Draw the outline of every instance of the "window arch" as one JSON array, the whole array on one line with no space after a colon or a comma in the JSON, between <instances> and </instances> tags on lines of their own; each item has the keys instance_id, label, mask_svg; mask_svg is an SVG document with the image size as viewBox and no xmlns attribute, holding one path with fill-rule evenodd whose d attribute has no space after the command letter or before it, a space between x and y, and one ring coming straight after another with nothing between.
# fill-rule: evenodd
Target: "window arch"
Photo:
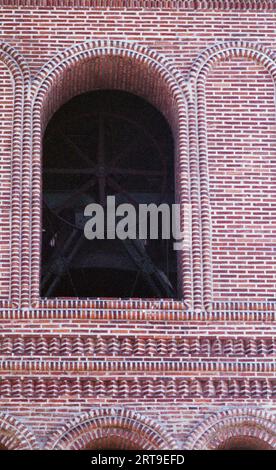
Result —
<instances>
[{"instance_id":1,"label":"window arch","mask_svg":"<svg viewBox=\"0 0 276 470\"><path fill-rule=\"evenodd\" d=\"M41 225L40 208L41 186L41 143L44 132L51 116L66 102L78 95L96 90L118 90L131 93L145 99L165 116L172 130L175 152L175 172L179 174L181 168L181 176L176 185L176 202L189 203L189 189L188 185L189 177L188 152L187 94L186 85L177 72L163 57L152 51L134 44L129 44L118 41L112 42L99 41L81 44L72 48L57 56L48 64L43 69L34 80L32 91L33 124L32 179L32 248L31 281L32 299L35 303L39 299L40 263L40 253L38 249L41 238L40 231ZM178 261L178 290L186 305L191 305L191 247L187 246L183 251L177 253ZM182 230L185 223L189 225L188 218L185 222L182 213L181 218ZM28 302L27 295L22 302Z\"/></svg>"},{"instance_id":2,"label":"window arch","mask_svg":"<svg viewBox=\"0 0 276 470\"><path fill-rule=\"evenodd\" d=\"M145 417L126 409L96 409L75 418L53 434L48 443L45 449L66 450L103 449L113 449L154 450L177 449L177 444L167 431L163 429L161 425L157 423L149 417Z\"/></svg>"}]
</instances>

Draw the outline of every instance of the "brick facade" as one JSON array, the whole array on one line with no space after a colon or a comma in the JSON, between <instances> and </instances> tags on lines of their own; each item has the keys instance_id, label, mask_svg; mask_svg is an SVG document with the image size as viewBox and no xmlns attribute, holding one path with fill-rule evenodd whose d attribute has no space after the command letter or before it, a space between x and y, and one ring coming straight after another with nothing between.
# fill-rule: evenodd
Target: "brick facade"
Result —
<instances>
[{"instance_id":1,"label":"brick facade","mask_svg":"<svg viewBox=\"0 0 276 470\"><path fill-rule=\"evenodd\" d=\"M0 227L0 370L0 447L12 449L125 448L162 449L207 449L226 448L234 442L259 448L276 448L275 312L276 256L275 178L276 162L275 90L276 66L276 1L223 1L71 0L0 1L1 30L0 59L1 116ZM170 124L175 142L177 196L181 202L192 204L191 218L184 219L191 241L180 254L178 260L182 300L40 299L39 294L41 211L41 145L44 129L52 114L64 103L78 94L98 88L125 90L145 98L164 114Z\"/></svg>"}]
</instances>

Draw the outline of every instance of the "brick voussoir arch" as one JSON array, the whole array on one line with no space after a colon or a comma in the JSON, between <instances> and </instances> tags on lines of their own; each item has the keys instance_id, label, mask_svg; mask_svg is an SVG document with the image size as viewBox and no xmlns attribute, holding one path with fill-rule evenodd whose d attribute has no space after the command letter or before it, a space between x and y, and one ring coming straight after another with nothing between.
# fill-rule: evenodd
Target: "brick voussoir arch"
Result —
<instances>
[{"instance_id":1,"label":"brick voussoir arch","mask_svg":"<svg viewBox=\"0 0 276 470\"><path fill-rule=\"evenodd\" d=\"M158 107L154 101L160 102L160 110L169 115L168 119L171 125L176 141L178 170L175 174L180 174L178 188L181 202L186 203L190 202L189 187L190 173L197 171L194 157L189 162L189 155L195 155L195 143L194 118L190 118L192 111L191 95L185 79L172 62L155 51L138 44L115 40L97 40L78 44L60 53L45 65L33 80L30 95L33 124L33 145L29 152L32 157L32 212L32 239L31 243L32 255L32 262L26 263L23 267L26 271L31 270L31 300L33 305L37 305L39 299L40 231L40 200L41 182L40 178L41 166L41 143L42 131L45 126L50 114L61 104L61 98L56 98L58 94L67 93L66 87L74 87L74 91L81 93L81 73L76 79L74 75L75 84L67 84L62 82L63 77L69 72L73 74L77 67L86 63L92 64L95 60L120 58L123 62L123 66L139 67L140 79L133 73L128 76L125 91L136 92L142 90L142 95ZM196 236L192 255L189 249L185 249L180 257L179 266L182 292L185 306L189 308L192 303L192 278L191 256L198 258L194 253L197 249L197 241ZM47 110L48 116L42 120L42 112L45 107L45 101L50 95L55 88L54 96L49 99L51 110ZM29 305L28 291L29 283L23 288L24 294L23 305ZM191 196L193 207L197 210L198 206L196 197ZM111 80L119 80L111 74L107 79L109 85ZM90 70L89 81L93 75ZM30 219L30 213L25 216ZM121 71L118 65L118 70L120 75ZM122 75L123 82L126 77Z\"/></svg>"},{"instance_id":2,"label":"brick voussoir arch","mask_svg":"<svg viewBox=\"0 0 276 470\"><path fill-rule=\"evenodd\" d=\"M38 449L38 447L35 436L32 433L24 424L14 417L5 413L0 413L0 445L8 450L31 450Z\"/></svg>"},{"instance_id":3,"label":"brick voussoir arch","mask_svg":"<svg viewBox=\"0 0 276 470\"><path fill-rule=\"evenodd\" d=\"M265 66L274 78L276 77L276 53L268 48L260 44L247 41L232 41L226 42L218 43L204 50L193 63L189 76L192 84L196 85L198 78L201 78L202 69L203 71L203 80L216 62L232 57L245 57L257 61Z\"/></svg>"},{"instance_id":4,"label":"brick voussoir arch","mask_svg":"<svg viewBox=\"0 0 276 470\"><path fill-rule=\"evenodd\" d=\"M177 449L177 445L173 438L157 423L149 418L125 409L96 409L82 415L74 419L53 434L46 446L46 449L55 450L80 450L85 448L94 441L104 438L109 438L116 437L126 442L130 442L134 445L137 444L137 449L154 450Z\"/></svg>"},{"instance_id":5,"label":"brick voussoir arch","mask_svg":"<svg viewBox=\"0 0 276 470\"><path fill-rule=\"evenodd\" d=\"M175 89L177 93L181 95L185 94L186 98L189 99L189 93L187 87L187 83L180 71L174 65L170 60L150 48L134 43L122 41L102 40L96 41L89 41L75 45L58 54L47 63L38 73L32 82L31 93L34 99L41 93L41 87L48 89L51 84L60 74L60 70L73 66L82 59L92 59L102 55L119 55L123 57L130 58L138 57L143 60L145 64L156 67L170 83L171 87Z\"/></svg>"},{"instance_id":6,"label":"brick voussoir arch","mask_svg":"<svg viewBox=\"0 0 276 470\"><path fill-rule=\"evenodd\" d=\"M199 168L200 180L200 194L201 206L200 215L202 235L202 253L203 275L203 304L206 310L212 311L214 307L212 293L211 230L209 190L207 134L206 111L205 86L207 75L217 62L225 60L232 57L243 57L261 64L270 74L274 83L276 79L276 54L267 48L261 45L247 41L230 41L232 42L219 43L203 51L193 64L189 76L189 80L195 96L195 102L197 119L198 133ZM265 307L262 302L259 307Z\"/></svg>"},{"instance_id":7,"label":"brick voussoir arch","mask_svg":"<svg viewBox=\"0 0 276 470\"><path fill-rule=\"evenodd\" d=\"M271 448L276 450L276 421L275 416L269 415L262 410L250 408L242 408L238 409L228 409L212 415L202 423L197 426L188 439L184 449L191 450L214 450L218 448L228 440L234 438L244 437L257 439L261 441Z\"/></svg>"},{"instance_id":8,"label":"brick voussoir arch","mask_svg":"<svg viewBox=\"0 0 276 470\"><path fill-rule=\"evenodd\" d=\"M10 275L11 279L10 284L10 299L1 303L16 307L19 305L20 291L20 241L21 237L20 230L21 198L21 174L22 154L23 148L22 144L24 95L30 82L30 73L29 68L23 57L11 46L5 42L0 41L0 61L6 65L11 75L14 86L14 103L13 118L11 170L12 177L11 186L11 208L12 212L11 217L11 260Z\"/></svg>"}]
</instances>

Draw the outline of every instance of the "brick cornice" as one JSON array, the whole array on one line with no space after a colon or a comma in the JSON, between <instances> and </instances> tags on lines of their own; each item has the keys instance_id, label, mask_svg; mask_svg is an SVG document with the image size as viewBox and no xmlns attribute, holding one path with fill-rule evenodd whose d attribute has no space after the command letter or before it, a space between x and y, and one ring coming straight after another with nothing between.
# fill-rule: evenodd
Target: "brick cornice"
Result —
<instances>
[{"instance_id":1,"label":"brick cornice","mask_svg":"<svg viewBox=\"0 0 276 470\"><path fill-rule=\"evenodd\" d=\"M102 0L0 0L0 5L18 7L33 7L50 8L54 7L67 8L93 8L102 10L111 8L118 9L122 8L135 9L160 9L195 10L234 11L267 11L276 10L276 4L275 0L107 0L103 2Z\"/></svg>"}]
</instances>

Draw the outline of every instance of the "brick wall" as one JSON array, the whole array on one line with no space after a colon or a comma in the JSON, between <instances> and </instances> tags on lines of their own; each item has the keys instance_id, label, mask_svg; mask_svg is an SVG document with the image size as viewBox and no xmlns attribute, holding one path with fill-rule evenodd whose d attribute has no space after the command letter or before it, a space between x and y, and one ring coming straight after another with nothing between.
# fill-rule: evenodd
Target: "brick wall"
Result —
<instances>
[{"instance_id":1,"label":"brick wall","mask_svg":"<svg viewBox=\"0 0 276 470\"><path fill-rule=\"evenodd\" d=\"M0 444L10 448L21 448L41 446L82 448L89 443L82 436L113 440L112 424L128 426L134 438L140 433L144 448L215 448L231 437L249 435L275 447L275 330L273 323L275 316L275 103L274 99L276 15L273 2L251 2L246 12L244 3L217 2L215 10L211 2L131 2L129 9L123 0L104 8L97 2L73 4L64 0L47 3L45 7L38 1L31 6L12 1L1 8L1 80L1 183L0 198L1 218L0 323ZM142 93L166 114L173 128L177 143L178 183L183 199L192 203L191 246L181 259L184 301L40 300L37 293L39 275L40 165L41 126L66 97L89 88L95 77L96 44L109 70L127 72L126 89ZM59 430L63 427L68 443L61 441Z\"/></svg>"},{"instance_id":2,"label":"brick wall","mask_svg":"<svg viewBox=\"0 0 276 470\"><path fill-rule=\"evenodd\" d=\"M276 256L275 235L276 231L275 204L275 159L276 135L274 85L270 75L263 67L251 61L236 59L230 59L215 66L208 76L206 86L207 128L212 230L212 253L214 298L218 300L244 299L261 300L275 300L276 269L275 268Z\"/></svg>"},{"instance_id":3,"label":"brick wall","mask_svg":"<svg viewBox=\"0 0 276 470\"><path fill-rule=\"evenodd\" d=\"M187 78L193 62L202 51L218 42L242 39L257 43L274 50L275 38L275 14L270 12L242 11L194 11L167 9L144 9L138 8L130 10L106 9L64 9L60 7L44 8L23 8L1 7L1 38L17 49L25 58L34 76L44 64L57 53L73 45L92 39L117 39L136 42L149 47L163 54L174 63L183 76ZM213 256L214 268L214 286L215 300L245 300L249 295L256 300L270 300L274 298L273 288L275 281L275 271L273 267L275 259L275 249L273 245L273 221L266 221L276 213L272 203L273 187L267 187L268 197L264 195L264 188L252 193L252 202L254 197L264 199L262 211L263 223L257 222L258 230L263 231L263 235L258 237L259 247L256 263L252 265L252 252L256 253L257 241L253 239L254 247L250 244L249 226L257 213L247 214L244 220L237 214L239 229L244 235L248 233L248 239L240 240L239 250L235 245L235 251L240 259L236 264L237 259L231 250L224 254L219 246L226 241L217 234L213 242L216 246ZM266 110L258 109L255 113L256 120L271 119L266 125L271 127L262 131L268 141L259 143L258 160L266 158L268 148L272 159L275 134L273 126L273 84L271 79L263 91L267 95L268 107L264 100L260 99ZM231 75L224 64L218 64L208 77L207 87L215 87L217 82L225 77L232 87L230 100L232 106L238 106L240 99L235 100L235 87L239 87L239 78ZM262 88L265 80L269 81L269 75L262 66L250 61L252 87L256 89ZM238 134L242 132L240 113L251 112L251 101L242 106L241 110L235 113L240 127L235 129ZM224 280L221 264L230 263L231 255L235 265L233 274L230 265L228 281L232 279L230 283ZM215 114L219 105L216 91L212 90L214 98L207 112ZM211 172L213 161L214 145L219 146L221 141L217 139L215 145L208 134L211 148L208 148ZM219 218L223 211L217 206L213 224L220 223ZM250 139L253 146L254 133L244 128L246 139ZM269 181L264 180L264 185L272 184L273 165L266 169L270 172ZM216 194L215 181L211 175L211 199ZM3 299L7 298L7 286L0 292ZM238 66L230 58L230 71ZM250 204L245 201L241 210L246 211ZM6 259L6 276L9 276L9 266ZM262 277L258 276L257 262L262 272ZM223 206L224 200L211 202ZM253 175L248 177L254 186ZM256 200L259 212L261 207ZM245 139L245 147L249 143ZM224 182L217 182L218 186ZM222 93L217 89L218 95ZM233 244L237 242L232 238ZM229 199L224 203L229 204ZM253 281L254 287L250 287Z\"/></svg>"}]
</instances>

